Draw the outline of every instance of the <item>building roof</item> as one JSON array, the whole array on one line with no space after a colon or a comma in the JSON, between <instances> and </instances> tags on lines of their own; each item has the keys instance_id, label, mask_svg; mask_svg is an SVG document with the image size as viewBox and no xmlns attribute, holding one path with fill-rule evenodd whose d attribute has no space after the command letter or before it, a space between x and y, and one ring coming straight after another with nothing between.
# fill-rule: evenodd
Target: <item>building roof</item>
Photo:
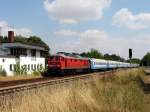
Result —
<instances>
[{"instance_id":1,"label":"building roof","mask_svg":"<svg viewBox=\"0 0 150 112\"><path fill-rule=\"evenodd\" d=\"M21 43L2 43L0 46L7 48L20 48L33 49L45 51L48 51L44 48L46 47L42 47L33 45L29 45Z\"/></svg>"},{"instance_id":2,"label":"building roof","mask_svg":"<svg viewBox=\"0 0 150 112\"><path fill-rule=\"evenodd\" d=\"M15 56L7 55L0 55L0 58L15 58Z\"/></svg>"}]
</instances>

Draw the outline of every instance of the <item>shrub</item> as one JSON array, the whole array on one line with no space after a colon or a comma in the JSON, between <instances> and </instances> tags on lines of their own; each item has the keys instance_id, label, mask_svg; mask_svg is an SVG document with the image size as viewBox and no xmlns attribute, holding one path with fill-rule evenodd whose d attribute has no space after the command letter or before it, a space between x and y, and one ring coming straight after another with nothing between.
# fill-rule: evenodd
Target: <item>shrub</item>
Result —
<instances>
[{"instance_id":1,"label":"shrub","mask_svg":"<svg viewBox=\"0 0 150 112\"><path fill-rule=\"evenodd\" d=\"M41 76L41 72L39 71L33 71L32 74L34 76Z\"/></svg>"}]
</instances>

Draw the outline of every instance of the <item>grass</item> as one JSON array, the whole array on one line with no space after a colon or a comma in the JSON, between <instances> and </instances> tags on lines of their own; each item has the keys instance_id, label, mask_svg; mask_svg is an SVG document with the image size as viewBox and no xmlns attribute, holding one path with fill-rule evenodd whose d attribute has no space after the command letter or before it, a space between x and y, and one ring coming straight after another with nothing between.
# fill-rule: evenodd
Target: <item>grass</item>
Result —
<instances>
[{"instance_id":1,"label":"grass","mask_svg":"<svg viewBox=\"0 0 150 112\"><path fill-rule=\"evenodd\" d=\"M97 77L93 77L93 83L85 83L81 81L68 85L46 87L39 89L27 91L13 95L5 97L0 97L0 112L145 112L147 111L143 109L149 109L149 105L145 103L145 98L146 98L140 86L139 81L139 77L143 74L143 70L139 70L135 69L133 70L123 71L116 74L118 75L115 76L110 78L98 79Z\"/></svg>"},{"instance_id":2,"label":"grass","mask_svg":"<svg viewBox=\"0 0 150 112\"><path fill-rule=\"evenodd\" d=\"M2 74L0 74L0 81L7 81L20 80L29 79L38 78L42 78L43 77L41 73L39 71L36 71L32 72L32 73L27 75L27 74L16 75L12 76L6 76Z\"/></svg>"},{"instance_id":3,"label":"grass","mask_svg":"<svg viewBox=\"0 0 150 112\"><path fill-rule=\"evenodd\" d=\"M19 75L13 76L9 76L5 77L7 76L1 76L0 74L0 81L6 81L17 80L28 79L39 78L43 76L39 76L29 75Z\"/></svg>"}]
</instances>

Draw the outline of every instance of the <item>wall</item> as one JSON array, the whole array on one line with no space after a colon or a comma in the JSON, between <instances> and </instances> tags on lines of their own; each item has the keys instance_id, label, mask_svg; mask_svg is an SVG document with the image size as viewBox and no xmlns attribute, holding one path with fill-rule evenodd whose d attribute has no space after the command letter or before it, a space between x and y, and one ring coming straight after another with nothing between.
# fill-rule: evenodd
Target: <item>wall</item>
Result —
<instances>
[{"instance_id":1,"label":"wall","mask_svg":"<svg viewBox=\"0 0 150 112\"><path fill-rule=\"evenodd\" d=\"M0 65L5 72L6 72L7 76L12 76L14 74L11 70L10 72L10 64L16 64L17 59L16 58L6 57L2 58L4 57L0 57ZM3 75L3 74L2 73L2 75Z\"/></svg>"},{"instance_id":2,"label":"wall","mask_svg":"<svg viewBox=\"0 0 150 112\"><path fill-rule=\"evenodd\" d=\"M23 66L27 67L28 73L29 74L33 71L37 71L41 69L45 69L45 58L39 57L30 57L20 56L20 66Z\"/></svg>"},{"instance_id":3,"label":"wall","mask_svg":"<svg viewBox=\"0 0 150 112\"><path fill-rule=\"evenodd\" d=\"M22 66L26 68L28 72L26 73L30 74L34 71L40 70L45 68L45 59L44 57L40 57L40 50L36 50L36 57L31 57L31 49L27 49L27 56L20 56L19 58L11 57L4 56L2 57L1 55L0 60L0 69L2 66L2 69L6 72L7 76L13 76L14 74L15 65L19 62L20 63L20 67L22 67ZM8 52L10 52L8 48L7 51L3 52L3 51L2 49L0 53L2 53L2 52L6 54L7 56ZM12 68L12 70L9 69Z\"/></svg>"},{"instance_id":4,"label":"wall","mask_svg":"<svg viewBox=\"0 0 150 112\"><path fill-rule=\"evenodd\" d=\"M4 57L0 57L0 68L1 68L6 72L7 76L13 76L14 74L14 65L18 64L16 63L19 62L21 67L24 66L22 67L26 67L28 72L26 73L30 74L34 71L38 71L44 69L45 67L45 58L37 57L30 57L20 56L20 58L16 59L18 58L14 58L8 57L8 58L6 57L2 58ZM10 65L12 65L12 70L13 68L12 72L10 69Z\"/></svg>"}]
</instances>

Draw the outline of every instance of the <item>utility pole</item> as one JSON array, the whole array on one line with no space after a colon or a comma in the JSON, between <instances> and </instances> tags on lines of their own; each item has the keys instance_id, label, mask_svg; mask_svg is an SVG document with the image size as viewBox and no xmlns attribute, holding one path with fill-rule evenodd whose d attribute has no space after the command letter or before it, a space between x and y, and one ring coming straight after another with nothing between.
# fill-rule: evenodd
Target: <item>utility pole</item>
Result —
<instances>
[{"instance_id":1,"label":"utility pole","mask_svg":"<svg viewBox=\"0 0 150 112\"><path fill-rule=\"evenodd\" d=\"M0 36L2 36L2 27L0 25Z\"/></svg>"},{"instance_id":2,"label":"utility pole","mask_svg":"<svg viewBox=\"0 0 150 112\"><path fill-rule=\"evenodd\" d=\"M0 44L1 44L3 39L2 32L2 27L0 25Z\"/></svg>"},{"instance_id":3,"label":"utility pole","mask_svg":"<svg viewBox=\"0 0 150 112\"><path fill-rule=\"evenodd\" d=\"M131 68L131 64L132 54L132 50L133 49L129 48L129 54L130 66Z\"/></svg>"}]
</instances>

